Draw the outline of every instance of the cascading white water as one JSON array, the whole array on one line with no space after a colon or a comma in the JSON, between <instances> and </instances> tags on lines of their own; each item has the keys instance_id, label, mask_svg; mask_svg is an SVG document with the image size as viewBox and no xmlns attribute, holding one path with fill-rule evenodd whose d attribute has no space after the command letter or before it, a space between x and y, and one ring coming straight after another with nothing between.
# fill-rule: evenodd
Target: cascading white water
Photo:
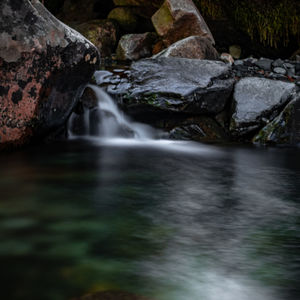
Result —
<instances>
[{"instance_id":1,"label":"cascading white water","mask_svg":"<svg viewBox=\"0 0 300 300\"><path fill-rule=\"evenodd\" d=\"M112 98L98 86L89 84L88 87L94 91L98 104L98 108L90 110L90 109L85 108L80 117L74 113L70 117L68 126L69 138L73 139L79 137L91 140L97 144L126 147L149 147L163 150L188 153L199 154L208 152L211 154L218 153L212 147L189 141L176 141L162 138L162 133L147 125L131 121L117 106ZM78 131L73 129L79 127L79 134Z\"/></svg>"},{"instance_id":2,"label":"cascading white water","mask_svg":"<svg viewBox=\"0 0 300 300\"><path fill-rule=\"evenodd\" d=\"M114 102L112 98L99 87L94 85L88 85L94 92L99 102L99 106L101 113L102 121L100 127L100 135L103 137L132 137L136 139L153 139L153 129L149 126L139 123L135 122L131 122L117 106Z\"/></svg>"},{"instance_id":3,"label":"cascading white water","mask_svg":"<svg viewBox=\"0 0 300 300\"><path fill-rule=\"evenodd\" d=\"M131 121L117 106L112 98L99 87L91 84L87 86L94 91L98 104L98 114L100 114L97 120L97 124L92 124L93 120L91 118L91 112L89 109L85 109L83 113L82 124L83 129L81 135L89 136L91 135L95 136L96 135L103 138L132 138L136 139L141 140L153 139L154 135L154 129L147 125ZM69 125L69 134L72 138L75 135L72 130L75 117L74 113L70 118ZM98 127L96 131L91 129L96 127L94 126Z\"/></svg>"}]
</instances>

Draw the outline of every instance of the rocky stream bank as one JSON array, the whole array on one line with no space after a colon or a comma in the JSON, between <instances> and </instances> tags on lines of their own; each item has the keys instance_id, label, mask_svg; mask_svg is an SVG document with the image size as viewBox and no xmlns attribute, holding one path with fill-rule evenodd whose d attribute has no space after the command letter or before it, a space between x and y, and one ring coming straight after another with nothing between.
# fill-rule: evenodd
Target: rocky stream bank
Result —
<instances>
[{"instance_id":1,"label":"rocky stream bank","mask_svg":"<svg viewBox=\"0 0 300 300\"><path fill-rule=\"evenodd\" d=\"M228 53L218 53L217 42L193 0L169 0L152 3L145 11L145 2L130 3L114 1L107 19L82 19L74 22L76 16L58 14L76 29L84 34L86 38L57 19L37 0L3 0L1 4L0 67L1 80L0 91L0 146L4 148L66 135L65 127L72 111L81 114L84 106L92 112L99 109L91 93L87 89L80 101L84 88L94 73L93 81L107 91L117 102L120 107L134 119L149 124L164 131L166 136L173 139L188 139L206 142L252 142L265 145L298 145L300 141L300 92L300 62L296 53L291 59L240 58L242 49L238 46L230 47ZM115 58L130 63L130 67L107 70L98 67L99 63L115 62ZM139 21L134 25L131 18L126 19L134 7L136 13L144 11L144 26L139 27ZM91 15L96 8L92 5L85 8ZM151 31L145 32L146 27ZM99 50L102 56L100 61Z\"/></svg>"}]
</instances>

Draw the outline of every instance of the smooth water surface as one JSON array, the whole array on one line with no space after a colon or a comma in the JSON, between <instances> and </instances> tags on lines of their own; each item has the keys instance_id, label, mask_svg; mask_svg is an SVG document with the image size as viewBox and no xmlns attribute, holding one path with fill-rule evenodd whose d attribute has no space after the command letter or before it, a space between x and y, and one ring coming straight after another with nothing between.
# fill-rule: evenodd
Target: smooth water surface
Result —
<instances>
[{"instance_id":1,"label":"smooth water surface","mask_svg":"<svg viewBox=\"0 0 300 300\"><path fill-rule=\"evenodd\" d=\"M281 149L228 148L186 143L150 142L129 143L121 139L113 142L103 139L92 138L84 140L73 140L49 146L41 146L10 154L0 154L0 264L1 300L64 300L90 292L105 290L125 290L159 300L273 300L300 299L300 150Z\"/></svg>"}]
</instances>

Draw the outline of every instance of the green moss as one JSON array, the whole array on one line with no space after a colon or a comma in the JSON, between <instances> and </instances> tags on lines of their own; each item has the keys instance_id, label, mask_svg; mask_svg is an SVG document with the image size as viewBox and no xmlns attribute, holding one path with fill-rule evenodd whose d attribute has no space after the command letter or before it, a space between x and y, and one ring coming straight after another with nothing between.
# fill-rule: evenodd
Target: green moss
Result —
<instances>
[{"instance_id":1,"label":"green moss","mask_svg":"<svg viewBox=\"0 0 300 300\"><path fill-rule=\"evenodd\" d=\"M214 20L222 18L223 15L227 13L227 18L234 18L235 24L240 29L245 32L253 39L257 39L264 45L276 48L280 45L287 46L291 38L296 36L300 42L300 6L298 1L290 0L276 1L278 0L262 1L238 0L231 0L227 1L221 0L196 0L195 2L203 15L209 17Z\"/></svg>"},{"instance_id":2,"label":"green moss","mask_svg":"<svg viewBox=\"0 0 300 300\"><path fill-rule=\"evenodd\" d=\"M298 5L294 1L286 0L280 2L276 4L271 2L261 6L253 2L234 0L235 6L235 19L238 25L247 32L252 39L258 37L260 42L275 48L282 42L285 47L290 42L290 37L299 34L300 20L299 9Z\"/></svg>"}]
</instances>

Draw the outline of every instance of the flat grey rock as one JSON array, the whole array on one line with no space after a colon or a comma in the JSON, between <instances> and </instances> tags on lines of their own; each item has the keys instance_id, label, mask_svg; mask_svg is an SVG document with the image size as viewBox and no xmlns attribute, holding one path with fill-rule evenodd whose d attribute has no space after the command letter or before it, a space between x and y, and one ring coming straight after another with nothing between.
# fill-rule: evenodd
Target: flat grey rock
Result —
<instances>
[{"instance_id":1,"label":"flat grey rock","mask_svg":"<svg viewBox=\"0 0 300 300\"><path fill-rule=\"evenodd\" d=\"M295 84L262 78L249 77L241 80L235 85L234 96L234 112L233 114L230 128L233 134L241 135L246 134L253 130L257 129L266 123L273 120L279 113L279 109L289 101L296 92L296 88Z\"/></svg>"},{"instance_id":2,"label":"flat grey rock","mask_svg":"<svg viewBox=\"0 0 300 300\"><path fill-rule=\"evenodd\" d=\"M231 75L231 67L219 61L214 61L180 58L159 58L155 59L147 59L136 62L132 64L129 79L131 87L127 92L123 102L127 107L141 105L163 110L181 112L204 114L216 114L223 110L232 92L234 81ZM115 95L122 94L124 90L117 86L111 89Z\"/></svg>"}]
</instances>

